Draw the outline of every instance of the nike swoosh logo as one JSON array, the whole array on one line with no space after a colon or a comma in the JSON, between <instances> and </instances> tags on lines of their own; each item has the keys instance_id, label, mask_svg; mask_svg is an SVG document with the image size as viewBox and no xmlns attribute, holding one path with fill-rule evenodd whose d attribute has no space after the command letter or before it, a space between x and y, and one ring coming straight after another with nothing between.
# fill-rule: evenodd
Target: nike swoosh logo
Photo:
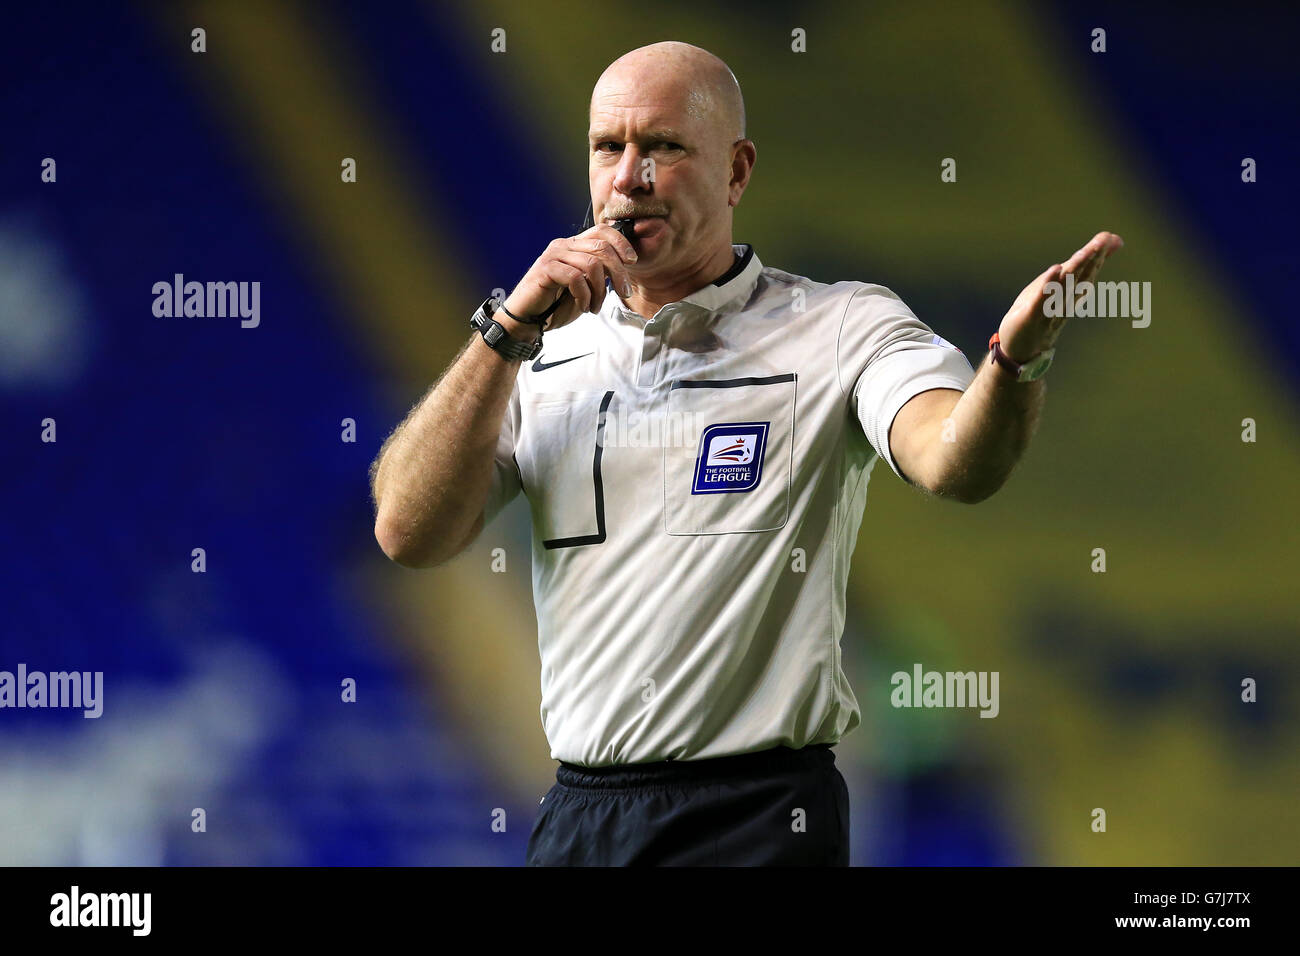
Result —
<instances>
[{"instance_id":1,"label":"nike swoosh logo","mask_svg":"<svg viewBox=\"0 0 1300 956\"><path fill-rule=\"evenodd\" d=\"M540 372L595 353L585 353L582 355L576 356L548 363L543 363L540 356L533 362L532 369L535 372Z\"/></svg>"}]
</instances>

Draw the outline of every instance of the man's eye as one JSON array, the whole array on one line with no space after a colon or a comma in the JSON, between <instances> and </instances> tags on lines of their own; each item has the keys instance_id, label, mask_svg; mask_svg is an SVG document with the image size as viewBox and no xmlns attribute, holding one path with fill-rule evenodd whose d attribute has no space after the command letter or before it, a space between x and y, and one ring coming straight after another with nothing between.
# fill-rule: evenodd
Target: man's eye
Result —
<instances>
[{"instance_id":1,"label":"man's eye","mask_svg":"<svg viewBox=\"0 0 1300 956\"><path fill-rule=\"evenodd\" d=\"M611 141L607 141L597 145L597 151L603 151L605 146L609 146L617 148L617 144Z\"/></svg>"}]
</instances>

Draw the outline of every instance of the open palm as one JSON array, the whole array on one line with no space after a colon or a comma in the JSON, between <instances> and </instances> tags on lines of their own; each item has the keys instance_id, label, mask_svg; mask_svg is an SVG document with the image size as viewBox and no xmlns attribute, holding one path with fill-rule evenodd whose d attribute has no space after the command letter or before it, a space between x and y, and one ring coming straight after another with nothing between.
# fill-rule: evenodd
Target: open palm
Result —
<instances>
[{"instance_id":1,"label":"open palm","mask_svg":"<svg viewBox=\"0 0 1300 956\"><path fill-rule=\"evenodd\" d=\"M1043 305L1049 293L1046 287L1049 282L1062 281L1067 274L1075 275L1076 298L1079 293L1080 283L1093 281L1107 257L1123 245L1123 240L1116 234L1104 231L1097 234L1065 262L1052 265L1022 291L1004 317L999 327L999 341L1004 352L1014 361L1023 363L1045 350L1054 347L1071 310L1067 309L1059 316L1046 315Z\"/></svg>"}]
</instances>

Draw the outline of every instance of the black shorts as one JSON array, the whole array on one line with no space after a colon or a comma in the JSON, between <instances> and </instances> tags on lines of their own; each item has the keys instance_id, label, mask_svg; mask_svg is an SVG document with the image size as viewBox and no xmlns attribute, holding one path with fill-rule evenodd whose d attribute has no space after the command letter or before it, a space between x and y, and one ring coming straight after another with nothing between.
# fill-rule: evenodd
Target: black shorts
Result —
<instances>
[{"instance_id":1,"label":"black shorts","mask_svg":"<svg viewBox=\"0 0 1300 956\"><path fill-rule=\"evenodd\" d=\"M526 866L674 866L748 866L771 865L847 866L849 861L849 805L847 787L836 766L831 746L825 743L796 750L783 747L747 754L710 759L589 768L560 763L556 785L544 796L528 843Z\"/></svg>"}]
</instances>

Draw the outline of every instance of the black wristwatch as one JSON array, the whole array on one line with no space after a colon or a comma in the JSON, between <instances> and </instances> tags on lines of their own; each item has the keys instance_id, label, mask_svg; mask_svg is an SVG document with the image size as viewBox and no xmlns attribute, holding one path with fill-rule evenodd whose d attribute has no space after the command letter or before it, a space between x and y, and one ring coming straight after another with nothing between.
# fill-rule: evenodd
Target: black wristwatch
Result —
<instances>
[{"instance_id":1,"label":"black wristwatch","mask_svg":"<svg viewBox=\"0 0 1300 956\"><path fill-rule=\"evenodd\" d=\"M535 358L542 350L542 337L540 332L535 342L513 338L502 325L493 319L497 306L496 299L488 297L470 319L470 327L474 330L480 332L485 343L508 360L527 360Z\"/></svg>"}]
</instances>

